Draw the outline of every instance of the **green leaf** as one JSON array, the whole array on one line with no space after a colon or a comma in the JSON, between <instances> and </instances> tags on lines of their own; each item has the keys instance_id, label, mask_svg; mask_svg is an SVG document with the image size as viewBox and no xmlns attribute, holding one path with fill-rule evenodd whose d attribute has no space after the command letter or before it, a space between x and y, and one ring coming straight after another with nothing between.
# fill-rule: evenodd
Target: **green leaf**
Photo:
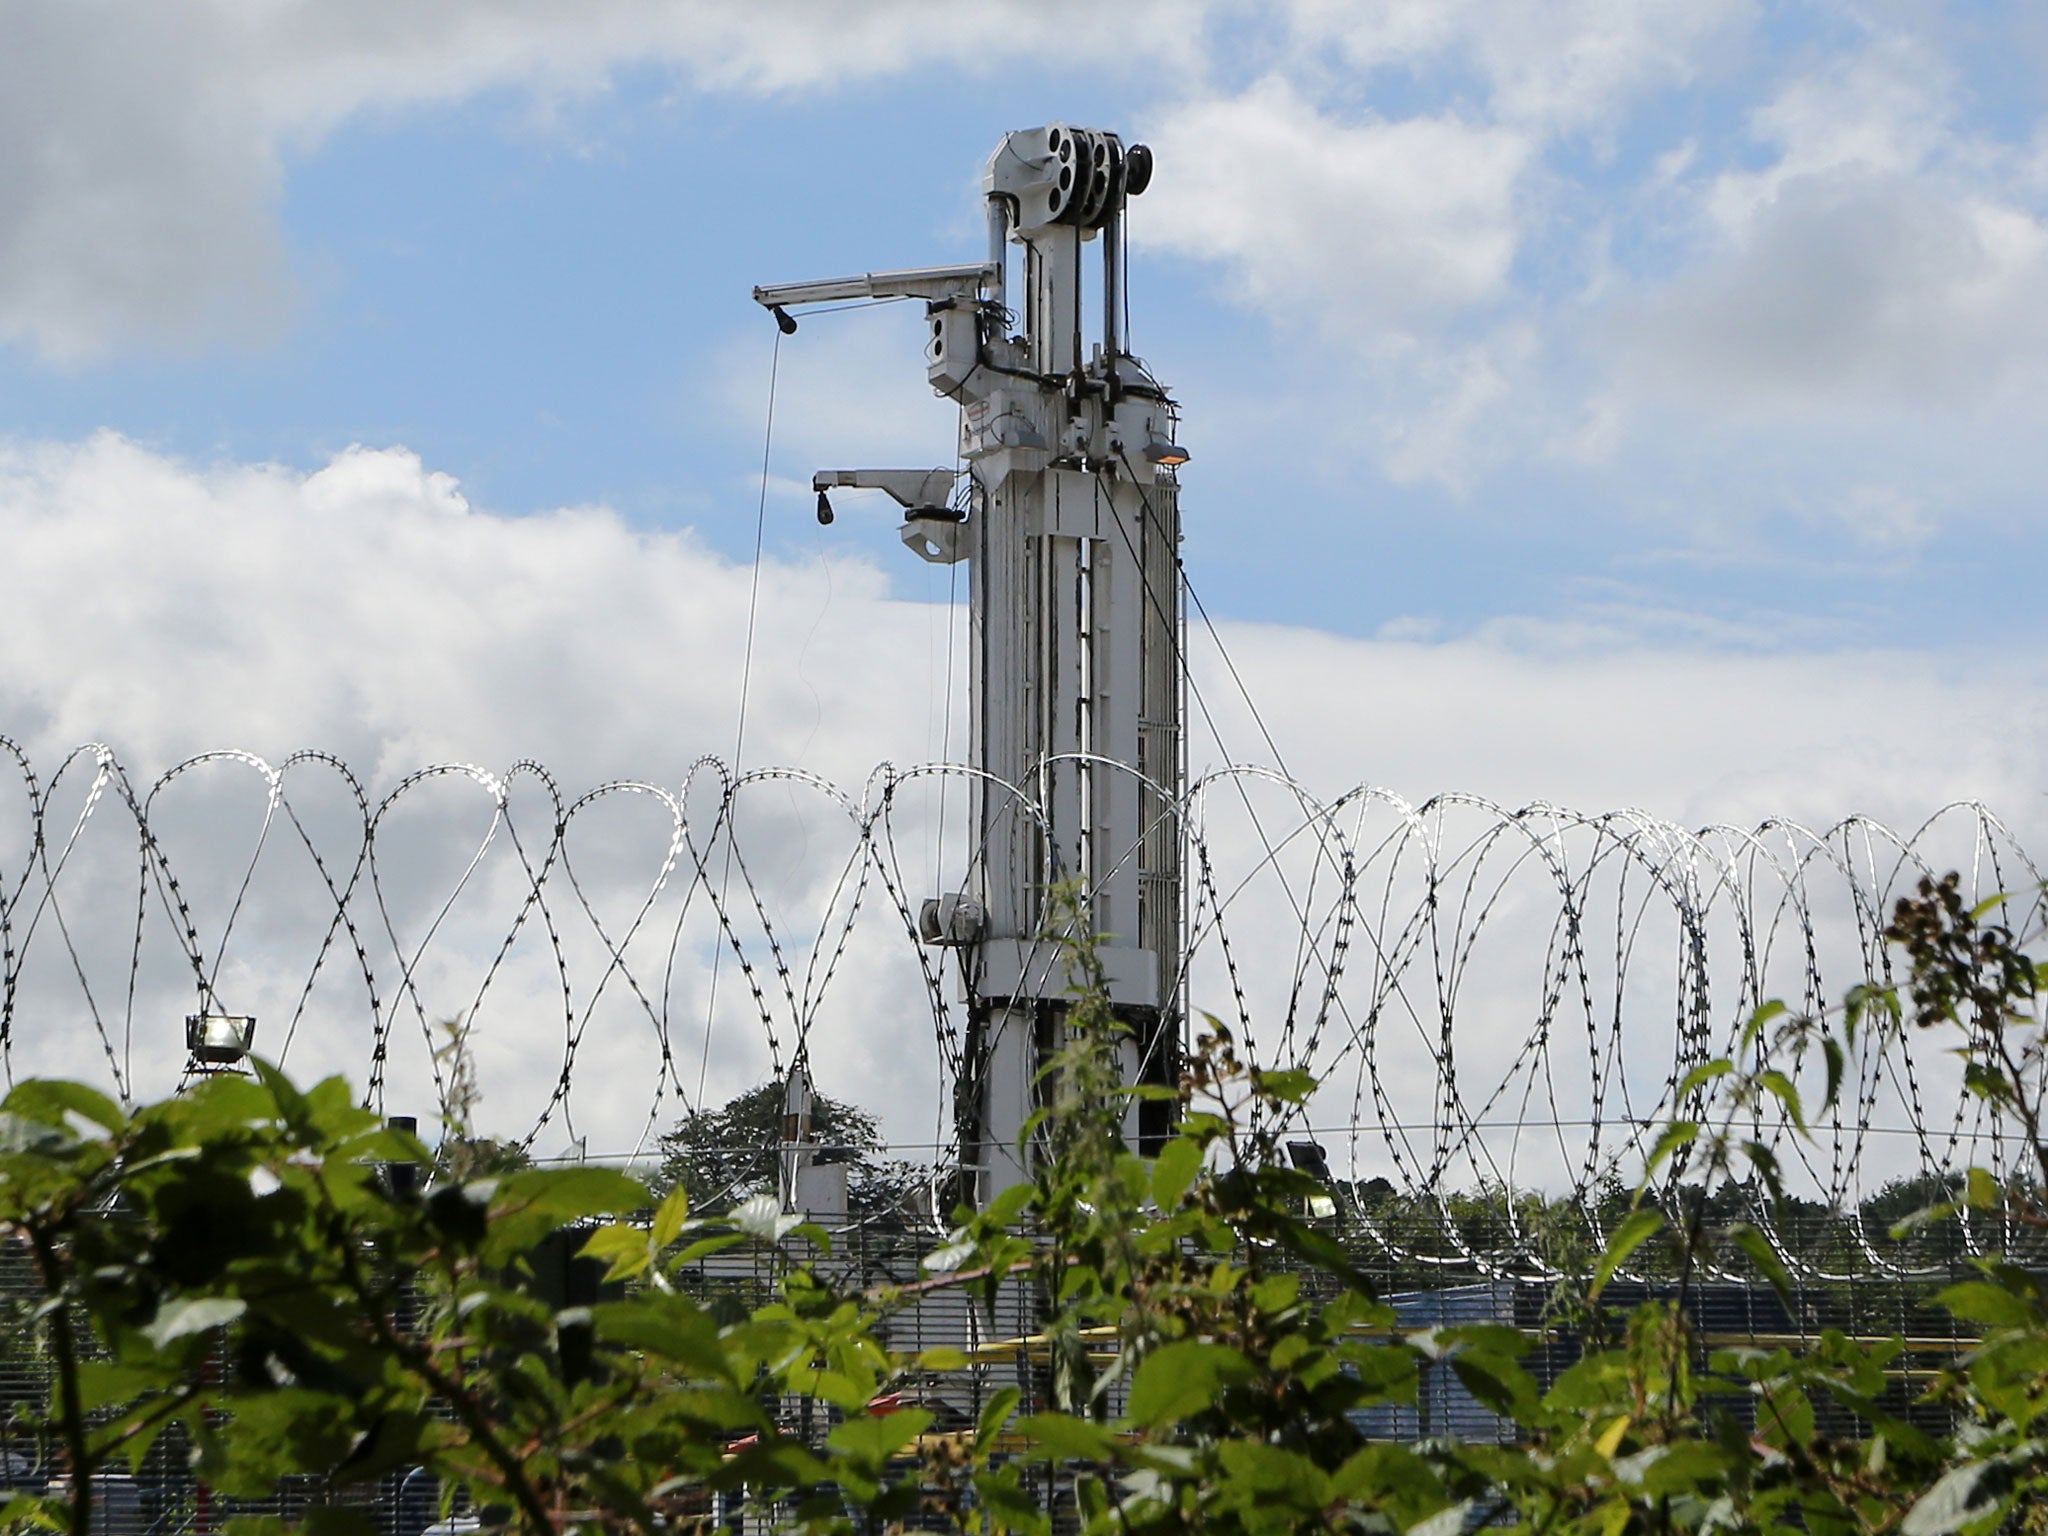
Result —
<instances>
[{"instance_id":1,"label":"green leaf","mask_svg":"<svg viewBox=\"0 0 2048 1536\"><path fill-rule=\"evenodd\" d=\"M1522 1419L1540 1395L1535 1379L1512 1360L1488 1352L1460 1349L1450 1357L1452 1370L1474 1398L1493 1411L1506 1417Z\"/></svg>"},{"instance_id":2,"label":"green leaf","mask_svg":"<svg viewBox=\"0 0 2048 1536\"><path fill-rule=\"evenodd\" d=\"M1734 1063L1724 1057L1704 1062L1690 1071L1679 1086L1675 1102L1682 1103L1707 1084L1732 1072Z\"/></svg>"},{"instance_id":3,"label":"green leaf","mask_svg":"<svg viewBox=\"0 0 2048 1536\"><path fill-rule=\"evenodd\" d=\"M580 1250L581 1257L602 1261L607 1264L606 1280L633 1279L645 1272L651 1265L648 1235L633 1227L624 1225L609 1225L592 1232Z\"/></svg>"},{"instance_id":4,"label":"green leaf","mask_svg":"<svg viewBox=\"0 0 2048 1536\"><path fill-rule=\"evenodd\" d=\"M1666 1445L1654 1445L1614 1463L1615 1474L1625 1483L1639 1487L1647 1496L1681 1496L1698 1492L1728 1471L1736 1458L1721 1446L1705 1441L1681 1441Z\"/></svg>"},{"instance_id":5,"label":"green leaf","mask_svg":"<svg viewBox=\"0 0 2048 1536\"><path fill-rule=\"evenodd\" d=\"M923 1409L907 1408L888 1414L869 1414L849 1418L831 1430L827 1437L828 1445L861 1465L877 1469L927 1429L933 1420L932 1412Z\"/></svg>"},{"instance_id":6,"label":"green leaf","mask_svg":"<svg viewBox=\"0 0 2048 1536\"><path fill-rule=\"evenodd\" d=\"M712 1316L691 1299L671 1292L646 1291L625 1301L602 1303L591 1309L597 1338L605 1343L657 1355L703 1378L731 1382L733 1367Z\"/></svg>"},{"instance_id":7,"label":"green leaf","mask_svg":"<svg viewBox=\"0 0 2048 1536\"><path fill-rule=\"evenodd\" d=\"M1653 1207L1643 1206L1635 1209L1625 1218L1610 1238L1598 1264L1590 1293L1597 1298L1620 1267L1642 1244L1664 1227L1665 1221L1662 1212Z\"/></svg>"},{"instance_id":8,"label":"green leaf","mask_svg":"<svg viewBox=\"0 0 2048 1536\"><path fill-rule=\"evenodd\" d=\"M728 1465L733 1479L759 1489L768 1490L828 1482L834 1474L830 1465L798 1441L764 1438L762 1443L738 1452L732 1456Z\"/></svg>"},{"instance_id":9,"label":"green leaf","mask_svg":"<svg viewBox=\"0 0 2048 1536\"><path fill-rule=\"evenodd\" d=\"M1981 1517L1993 1512L2011 1481L2010 1469L1992 1461L1970 1461L1951 1469L1920 1498L1907 1513L1899 1528L1902 1536L1944 1536Z\"/></svg>"},{"instance_id":10,"label":"green leaf","mask_svg":"<svg viewBox=\"0 0 2048 1536\"><path fill-rule=\"evenodd\" d=\"M645 1207L650 1197L644 1184L617 1170L593 1164L560 1168L526 1169L505 1176L498 1186L497 1200L514 1205L526 1214L545 1215L562 1222L625 1214Z\"/></svg>"},{"instance_id":11,"label":"green leaf","mask_svg":"<svg viewBox=\"0 0 2048 1536\"><path fill-rule=\"evenodd\" d=\"M2004 1072L1997 1066L1983 1061L1971 1060L1965 1065L1964 1086L1968 1091L1988 1102L2001 1104L2011 1102L2014 1088Z\"/></svg>"},{"instance_id":12,"label":"green leaf","mask_svg":"<svg viewBox=\"0 0 2048 1536\"><path fill-rule=\"evenodd\" d=\"M160 1349L180 1338L229 1323L242 1316L247 1309L247 1303L238 1298L216 1297L170 1298L160 1306L153 1320L143 1330L144 1335Z\"/></svg>"},{"instance_id":13,"label":"green leaf","mask_svg":"<svg viewBox=\"0 0 2048 1536\"><path fill-rule=\"evenodd\" d=\"M176 1385L182 1373L173 1366L126 1365L104 1360L87 1360L78 1363L77 1378L81 1409L92 1412Z\"/></svg>"},{"instance_id":14,"label":"green leaf","mask_svg":"<svg viewBox=\"0 0 2048 1536\"><path fill-rule=\"evenodd\" d=\"M1005 1387L994 1394L984 1407L977 1422L976 1447L985 1451L994 1438L1001 1433L1021 1399L1021 1390L1015 1387Z\"/></svg>"},{"instance_id":15,"label":"green leaf","mask_svg":"<svg viewBox=\"0 0 2048 1536\"><path fill-rule=\"evenodd\" d=\"M739 1233L719 1233L699 1239L687 1245L675 1255L670 1262L672 1270L681 1270L704 1259L733 1247L745 1240Z\"/></svg>"},{"instance_id":16,"label":"green leaf","mask_svg":"<svg viewBox=\"0 0 2048 1536\"><path fill-rule=\"evenodd\" d=\"M1153 1169L1152 1192L1154 1203L1161 1212L1171 1211L1178 1206L1202 1167L1205 1149L1199 1142L1182 1136L1170 1142L1162 1149Z\"/></svg>"},{"instance_id":17,"label":"green leaf","mask_svg":"<svg viewBox=\"0 0 2048 1536\"><path fill-rule=\"evenodd\" d=\"M1224 1474L1224 1492L1235 1502L1268 1510L1277 1504L1307 1513L1318 1512L1329 1503L1331 1480L1312 1460L1300 1453L1257 1441L1225 1440L1217 1450Z\"/></svg>"},{"instance_id":18,"label":"green leaf","mask_svg":"<svg viewBox=\"0 0 2048 1536\"><path fill-rule=\"evenodd\" d=\"M1697 1138L1700 1128L1697 1122L1686 1120L1674 1120L1665 1126L1654 1145L1646 1163L1642 1187L1646 1187L1658 1168L1680 1149L1693 1143Z\"/></svg>"},{"instance_id":19,"label":"green leaf","mask_svg":"<svg viewBox=\"0 0 2048 1536\"><path fill-rule=\"evenodd\" d=\"M2002 1201L2002 1189L1996 1178L1985 1169L1973 1166L1967 1170L1964 1203L1973 1209L1996 1210Z\"/></svg>"},{"instance_id":20,"label":"green leaf","mask_svg":"<svg viewBox=\"0 0 2048 1536\"><path fill-rule=\"evenodd\" d=\"M1943 1289L1935 1300L1958 1319L1995 1326L2024 1327L2039 1321L2040 1311L2037 1305L2003 1287L1985 1282L1966 1282Z\"/></svg>"},{"instance_id":21,"label":"green leaf","mask_svg":"<svg viewBox=\"0 0 2048 1536\"><path fill-rule=\"evenodd\" d=\"M651 1239L656 1249L665 1249L678 1238L688 1217L690 1206L688 1191L683 1182L679 1182L656 1210L651 1229Z\"/></svg>"},{"instance_id":22,"label":"green leaf","mask_svg":"<svg viewBox=\"0 0 2048 1536\"><path fill-rule=\"evenodd\" d=\"M985 1214L985 1220L991 1226L1006 1227L1014 1223L1036 1196L1037 1190L1033 1184L1026 1182L1011 1186L1000 1192L990 1204Z\"/></svg>"},{"instance_id":23,"label":"green leaf","mask_svg":"<svg viewBox=\"0 0 2048 1536\"><path fill-rule=\"evenodd\" d=\"M1789 1304L1792 1297L1792 1281L1780 1257L1765 1235L1751 1223L1741 1222L1730 1226L1728 1233L1730 1238L1748 1257L1779 1297Z\"/></svg>"},{"instance_id":24,"label":"green leaf","mask_svg":"<svg viewBox=\"0 0 2048 1536\"><path fill-rule=\"evenodd\" d=\"M1130 1417L1148 1428L1180 1420L1213 1406L1229 1384L1250 1379L1255 1370L1242 1353L1224 1345L1191 1340L1170 1343L1149 1354L1139 1366L1130 1388L1127 1410Z\"/></svg>"},{"instance_id":25,"label":"green leaf","mask_svg":"<svg viewBox=\"0 0 2048 1536\"><path fill-rule=\"evenodd\" d=\"M1788 1011L1787 1006L1783 1001L1774 999L1764 1003L1755 1011L1745 1025L1742 1036L1744 1046L1753 1046L1760 1040L1767 1026Z\"/></svg>"},{"instance_id":26,"label":"green leaf","mask_svg":"<svg viewBox=\"0 0 2048 1536\"><path fill-rule=\"evenodd\" d=\"M1000 1520L1002 1527L1039 1536L1050 1531L1051 1524L1038 1497L1024 1487L1017 1466L1005 1466L975 1474L972 1485L980 1502Z\"/></svg>"},{"instance_id":27,"label":"green leaf","mask_svg":"<svg viewBox=\"0 0 2048 1536\"><path fill-rule=\"evenodd\" d=\"M1815 1431L1816 1414L1809 1395L1795 1384L1768 1388L1764 1393L1757 1419L1759 1430L1770 1443L1782 1448L1804 1448Z\"/></svg>"},{"instance_id":28,"label":"green leaf","mask_svg":"<svg viewBox=\"0 0 2048 1536\"><path fill-rule=\"evenodd\" d=\"M779 1198L773 1194L763 1192L734 1207L729 1216L734 1226L747 1235L769 1242L779 1241L801 1223L801 1218L783 1213Z\"/></svg>"},{"instance_id":29,"label":"green leaf","mask_svg":"<svg viewBox=\"0 0 2048 1536\"><path fill-rule=\"evenodd\" d=\"M1024 1417L1018 1420L1015 1427L1041 1454L1050 1453L1051 1458L1098 1461L1115 1459L1116 1438L1108 1429L1065 1413L1049 1412Z\"/></svg>"},{"instance_id":30,"label":"green leaf","mask_svg":"<svg viewBox=\"0 0 2048 1536\"><path fill-rule=\"evenodd\" d=\"M127 1125L129 1119L112 1100L88 1085L62 1080L36 1079L23 1082L7 1095L6 1102L9 1109L52 1124L63 1124L68 1115L76 1115L108 1132L117 1132Z\"/></svg>"},{"instance_id":31,"label":"green leaf","mask_svg":"<svg viewBox=\"0 0 2048 1536\"><path fill-rule=\"evenodd\" d=\"M1887 1229L1888 1236L1895 1241L1903 1240L1922 1228L1952 1218L1962 1208L1956 1201L1945 1201L1923 1207L1904 1216Z\"/></svg>"},{"instance_id":32,"label":"green leaf","mask_svg":"<svg viewBox=\"0 0 2048 1536\"><path fill-rule=\"evenodd\" d=\"M1823 1108L1831 1108L1837 1104L1840 1090L1845 1074L1845 1056L1840 1042L1830 1036L1822 1038L1822 1048L1826 1070L1826 1089Z\"/></svg>"},{"instance_id":33,"label":"green leaf","mask_svg":"<svg viewBox=\"0 0 2048 1536\"><path fill-rule=\"evenodd\" d=\"M1263 1094L1286 1103L1297 1104L1305 1102L1315 1091L1317 1080L1310 1072L1289 1069L1270 1071L1254 1071L1254 1081L1257 1088Z\"/></svg>"},{"instance_id":34,"label":"green leaf","mask_svg":"<svg viewBox=\"0 0 2048 1536\"><path fill-rule=\"evenodd\" d=\"M1784 1197L1782 1179L1778 1158L1771 1148L1758 1140L1748 1139L1741 1143L1742 1152L1775 1201L1782 1202Z\"/></svg>"},{"instance_id":35,"label":"green leaf","mask_svg":"<svg viewBox=\"0 0 2048 1536\"><path fill-rule=\"evenodd\" d=\"M1803 1134L1807 1129L1801 1098L1795 1086L1783 1072L1776 1069L1766 1069L1757 1074L1756 1080L1758 1085L1778 1099L1799 1131Z\"/></svg>"},{"instance_id":36,"label":"green leaf","mask_svg":"<svg viewBox=\"0 0 2048 1536\"><path fill-rule=\"evenodd\" d=\"M1969 910L1968 919L1972 925L1978 924L1998 910L2008 899L2010 893L2000 892L1987 897Z\"/></svg>"},{"instance_id":37,"label":"green leaf","mask_svg":"<svg viewBox=\"0 0 2048 1536\"><path fill-rule=\"evenodd\" d=\"M1434 1502L1441 1494L1440 1479L1425 1460L1408 1447L1392 1442L1372 1443L1355 1452L1331 1475L1332 1496L1362 1504L1378 1504L1389 1496L1412 1502Z\"/></svg>"}]
</instances>

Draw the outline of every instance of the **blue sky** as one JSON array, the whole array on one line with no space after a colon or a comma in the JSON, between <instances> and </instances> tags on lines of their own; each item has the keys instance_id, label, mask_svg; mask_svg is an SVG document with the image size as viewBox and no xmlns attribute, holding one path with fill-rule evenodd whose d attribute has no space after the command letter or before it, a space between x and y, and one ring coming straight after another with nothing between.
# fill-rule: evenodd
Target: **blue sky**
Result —
<instances>
[{"instance_id":1,"label":"blue sky","mask_svg":"<svg viewBox=\"0 0 2048 1536\"><path fill-rule=\"evenodd\" d=\"M674 601L725 615L687 665L737 687L775 330L747 296L753 283L974 257L979 166L1005 130L1063 117L1152 141L1161 170L1133 211L1133 339L1185 407L1187 567L1288 759L1411 794L1474 786L1505 799L1636 799L1676 816L1719 814L1716 786L1760 771L1712 700L1743 698L1781 734L1838 749L1845 699L1894 713L1848 776L1784 780L1805 815L2033 785L2048 370L2048 27L2024 7L1726 0L1484 0L947 9L921 3L335 5L217 0L178 9L16 5L0 135L0 432L16 519L55 508L91 581L73 594L17 561L11 602L107 609L90 675L77 647L12 638L16 736L132 739L169 758L257 728L262 751L336 740L370 753L591 755L593 772L642 772L652 743L566 723L539 741L446 650L419 639L403 682L371 705L346 638L324 642L336 711L296 714L247 648L218 688L191 678L172 727L110 683L173 655L177 631L148 625L171 558L102 523L110 507L191 501L214 534L177 579L187 596L262 610L261 645L312 664L303 625L344 612L425 637L440 618L392 607L400 590L449 593L463 571L392 573L345 539L279 525L312 506L462 508L501 567L520 570L580 508L615 523L642 567L680 549L698 573ZM951 412L922 386L913 315L901 307L816 316L782 346L765 525L771 579L818 591L815 607L761 609L776 632L819 635L833 603L897 603L930 637L916 677L891 660L759 712L759 750L796 756L836 738L832 770L963 749L944 695L959 586L902 555L880 507L817 528L805 484L813 467L950 461ZM1978 708L1944 743L2003 766L1889 777L1904 678L2025 703ZM659 648L673 620L651 608L509 607L477 591L478 612L539 656L575 653L549 625L581 624L595 655ZM1606 678L1643 666L1716 747L1692 775L1655 760L1670 732ZM1228 676L1216 676L1217 761L1265 749ZM1552 727L1501 753L1484 723L1529 702L1533 668ZM736 698L671 731L693 751L720 749ZM1389 718L1387 699L1441 667L1426 720ZM294 608L276 599L310 560L327 586ZM1326 639L1343 643L1314 678L1288 664ZM910 741L868 723L936 718Z\"/></svg>"},{"instance_id":2,"label":"blue sky","mask_svg":"<svg viewBox=\"0 0 2048 1536\"><path fill-rule=\"evenodd\" d=\"M1003 130L1061 116L1162 140L1158 190L1136 208L1135 337L1188 411L1190 570L1214 612L1341 632L1461 636L1503 619L1741 646L1992 645L2023 631L2040 554L2038 382L2048 342L2039 24L1995 7L1528 5L1187 7L1163 49L1141 18L1124 48L1024 26L1012 60L949 48L917 6L850 78L823 56L824 12L770 7L722 51L694 48L652 13L621 6L619 37L578 59L551 62L566 12L521 7L461 40L409 37L402 19L327 43L385 50L316 112L211 104L203 59L155 111L219 110L261 165L251 187L194 187L253 231L214 273L205 247L140 274L157 292L104 305L74 284L71 317L0 305L0 428L14 439L73 440L105 427L190 462L271 462L312 470L349 444L408 447L497 514L601 502L644 528L690 527L727 554L749 550L764 393L740 384L765 369L772 334L746 297L752 282L972 256L975 173ZM916 373L883 315L821 318L784 350L784 381L852 416L877 372ZM225 178L203 143L165 186L49 189L53 202L112 198L111 238L164 239L146 198ZM257 34L280 81L321 65L225 4L190 33ZM920 433L877 421L878 446L947 458L945 413L931 409ZM773 546L800 553L819 537L791 492L772 506ZM778 475L804 479L807 422L785 416ZM829 537L891 561L880 519L845 523ZM50 51L91 84L89 38ZM727 79L781 57L790 80ZM876 332L819 355L824 329Z\"/></svg>"}]
</instances>

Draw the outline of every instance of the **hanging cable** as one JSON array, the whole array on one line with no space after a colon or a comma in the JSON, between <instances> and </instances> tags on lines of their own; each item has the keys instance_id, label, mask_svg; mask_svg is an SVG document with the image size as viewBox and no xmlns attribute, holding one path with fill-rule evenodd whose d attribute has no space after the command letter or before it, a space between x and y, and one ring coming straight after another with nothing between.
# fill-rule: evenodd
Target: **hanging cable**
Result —
<instances>
[{"instance_id":1,"label":"hanging cable","mask_svg":"<svg viewBox=\"0 0 2048 1536\"><path fill-rule=\"evenodd\" d=\"M758 612L759 584L765 537L765 513L779 371L779 354L782 337L779 328L773 340L769 386L757 502L757 513L742 671L733 761L735 776L739 772L744 746L751 672Z\"/></svg>"},{"instance_id":2,"label":"hanging cable","mask_svg":"<svg viewBox=\"0 0 2048 1536\"><path fill-rule=\"evenodd\" d=\"M1121 519L1111 518L1140 577L1142 594L1171 634L1180 673L1220 750L1225 750L1221 729L1187 663L1186 648L1158 593L1154 589L1144 564ZM1149 491L1124 449L1117 450L1127 476L1138 493L1143 517L1155 536L1163 538L1165 533ZM1272 843L1243 783L1232 780L1269 865L1279 873L1278 850ZM1305 903L1283 877L1280 881L1301 931L1298 945L1305 941L1318 962L1322 962L1321 946L1309 932ZM1226 665L1252 712L1260 733L1275 755L1275 766L1285 773L1276 747L1227 653L1223 652ZM1175 563L1181 587L1201 606L1186 573L1184 564L1177 558ZM1223 644L1202 608L1203 620L1221 653Z\"/></svg>"},{"instance_id":3,"label":"hanging cable","mask_svg":"<svg viewBox=\"0 0 2048 1536\"><path fill-rule=\"evenodd\" d=\"M720 911L724 910L729 891L735 838L733 797L742 769L751 675L758 611L759 588L765 538L765 512L779 375L779 356L783 333L778 326L773 343L758 492L756 524L734 748L726 807L726 846L721 880ZM698 1108L702 1105L715 1017L716 1000L724 944L714 941L712 970L707 993L706 1020L696 1095Z\"/></svg>"},{"instance_id":4,"label":"hanging cable","mask_svg":"<svg viewBox=\"0 0 2048 1536\"><path fill-rule=\"evenodd\" d=\"M1237 690L1244 702L1276 768L1286 777L1292 777L1276 742L1268 729L1254 700L1239 673L1189 576L1183 566L1180 573L1182 585L1193 603Z\"/></svg>"}]
</instances>

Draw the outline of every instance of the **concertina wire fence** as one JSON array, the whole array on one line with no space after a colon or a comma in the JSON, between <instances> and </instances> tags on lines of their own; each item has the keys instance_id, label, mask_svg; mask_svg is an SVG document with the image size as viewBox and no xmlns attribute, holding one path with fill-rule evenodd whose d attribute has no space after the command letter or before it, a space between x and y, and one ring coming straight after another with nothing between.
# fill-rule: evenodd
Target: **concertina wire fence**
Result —
<instances>
[{"instance_id":1,"label":"concertina wire fence","mask_svg":"<svg viewBox=\"0 0 2048 1536\"><path fill-rule=\"evenodd\" d=\"M80 1076L133 1101L173 1090L186 1066L183 1016L213 1011L258 1016L257 1052L302 1076L343 1071L376 1107L454 1123L485 1107L492 1130L541 1154L646 1156L677 1116L808 1061L823 1090L878 1112L894 1156L944 1170L965 1029L954 958L916 937L920 899L971 881L972 791L997 795L1019 837L1038 823L1030 788L989 784L960 766L879 767L856 795L809 773L695 763L677 786L615 781L572 797L540 765L427 767L375 794L336 756L205 753L142 782L105 746L80 747L40 774L22 746L0 737L11 772L0 786L0 1056L8 1076ZM1534 1279L1557 1273L1559 1222L1592 1243L1616 1220L1658 1129L1674 1116L1718 1120L1715 1082L1678 1097L1693 1067L1734 1050L1744 1022L1768 999L1805 1011L1835 1008L1853 983L1895 979L1883 927L1921 879L1957 869L1970 899L2005 893L1995 918L2025 936L2044 921L2040 872L2011 830L1981 804L1952 804L1907 833L1855 816L1821 830L1781 822L1688 830L1639 812L1591 814L1445 794L1418 805L1367 786L1324 799L1271 770L1235 766L1195 778L1181 798L1189 1035L1223 1022L1250 1063L1310 1071L1322 1086L1280 1135L1320 1146L1336 1179L1340 1217L1405 1272ZM1975 1248L2011 1250L2027 1236L1980 1214L1901 1244L1886 1236L1884 1212L1973 1164L2024 1177L2033 1157L2016 1126L1963 1089L1952 1041L1863 1033L1836 1109L1798 1136L1774 1100L1740 1110L1741 1132L1776 1153L1799 1200L1782 1209L1745 1187L1708 1188L1683 1156L1664 1172L1661 1197L1745 1204L1797 1275L1816 1283L1934 1273ZM1820 1065L1787 1064L1817 1099Z\"/></svg>"}]
</instances>

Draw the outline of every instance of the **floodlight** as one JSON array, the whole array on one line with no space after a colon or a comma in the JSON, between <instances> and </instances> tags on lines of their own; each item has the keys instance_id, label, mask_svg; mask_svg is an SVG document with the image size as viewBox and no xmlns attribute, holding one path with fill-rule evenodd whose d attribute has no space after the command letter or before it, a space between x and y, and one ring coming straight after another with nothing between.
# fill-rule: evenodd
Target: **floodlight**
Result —
<instances>
[{"instance_id":1,"label":"floodlight","mask_svg":"<svg viewBox=\"0 0 2048 1536\"><path fill-rule=\"evenodd\" d=\"M1191 456L1186 448L1162 436L1155 434L1149 440L1143 453L1145 459L1155 465L1172 468L1185 464Z\"/></svg>"},{"instance_id":2,"label":"floodlight","mask_svg":"<svg viewBox=\"0 0 2048 1536\"><path fill-rule=\"evenodd\" d=\"M1331 1182L1333 1177L1327 1159L1326 1149L1319 1143L1314 1141L1288 1141L1286 1147L1290 1161L1296 1169L1325 1182Z\"/></svg>"},{"instance_id":3,"label":"floodlight","mask_svg":"<svg viewBox=\"0 0 2048 1536\"><path fill-rule=\"evenodd\" d=\"M186 1018L187 1047L194 1065L203 1070L233 1067L246 1059L252 1047L256 1024L255 1017L220 1014L195 1014Z\"/></svg>"}]
</instances>

